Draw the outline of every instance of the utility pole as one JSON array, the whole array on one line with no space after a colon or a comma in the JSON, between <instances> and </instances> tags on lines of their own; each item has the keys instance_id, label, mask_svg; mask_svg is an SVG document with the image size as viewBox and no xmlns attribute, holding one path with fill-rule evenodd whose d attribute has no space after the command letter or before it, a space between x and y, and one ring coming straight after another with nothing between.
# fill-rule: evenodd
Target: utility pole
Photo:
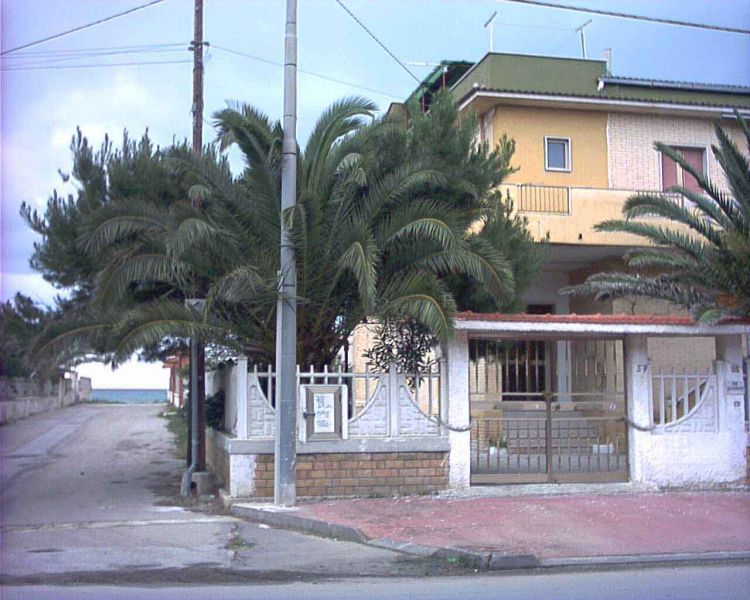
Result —
<instances>
[{"instance_id":1,"label":"utility pole","mask_svg":"<svg viewBox=\"0 0 750 600\"><path fill-rule=\"evenodd\" d=\"M587 54L585 38L585 28L592 23L591 18L584 23L575 30L580 33L581 46L582 52L582 56L585 60L587 58Z\"/></svg>"},{"instance_id":2,"label":"utility pole","mask_svg":"<svg viewBox=\"0 0 750 600\"><path fill-rule=\"evenodd\" d=\"M274 479L274 504L284 506L293 506L296 499L296 483L294 467L296 456L296 413L297 405L296 348L296 274L295 253L290 234L282 218L281 225L280 272L279 293L277 305L276 352L276 376L277 380ZM281 206L282 214L296 204L297 147L296 136L297 92L296 88L297 68L297 35L296 26L297 0L287 0L284 55L284 95L282 161Z\"/></svg>"},{"instance_id":3,"label":"utility pole","mask_svg":"<svg viewBox=\"0 0 750 600\"><path fill-rule=\"evenodd\" d=\"M205 424L205 349L201 340L194 337L191 341L191 379L190 383L191 413L194 408L197 414L191 415L191 435L195 437L197 454L193 457L192 442L190 455L194 471L206 471ZM194 34L190 49L193 53L192 118L192 151L198 158L202 152L203 96L203 77L204 73L203 56L203 0L194 0ZM192 308L199 311L203 310L204 304L201 299L205 293L203 278L197 271L194 275L193 297ZM192 199L193 207L200 209L202 204L199 198ZM192 431L193 422L197 427L197 431Z\"/></svg>"}]
</instances>

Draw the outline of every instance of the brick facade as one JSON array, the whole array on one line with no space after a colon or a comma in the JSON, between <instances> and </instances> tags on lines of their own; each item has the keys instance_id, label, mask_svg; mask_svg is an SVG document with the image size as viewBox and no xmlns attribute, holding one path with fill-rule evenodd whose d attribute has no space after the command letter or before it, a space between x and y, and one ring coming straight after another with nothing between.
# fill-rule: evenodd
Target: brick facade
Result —
<instances>
[{"instance_id":1,"label":"brick facade","mask_svg":"<svg viewBox=\"0 0 750 600\"><path fill-rule=\"evenodd\" d=\"M306 454L298 455L296 464L297 492L299 497L356 496L367 497L425 494L448 488L448 454L444 452L407 452L403 453ZM255 470L255 496L260 497L273 497L274 455L258 455Z\"/></svg>"},{"instance_id":2,"label":"brick facade","mask_svg":"<svg viewBox=\"0 0 750 600\"><path fill-rule=\"evenodd\" d=\"M705 149L709 177L721 187L726 187L725 179L717 162L710 149L711 145L717 143L713 121L709 119L640 114L618 113L610 113L607 126L609 175L610 188L616 189L656 191L661 189L661 161L659 153L653 148L656 141L670 145L699 146ZM723 127L729 131L735 141L739 141L740 137L737 127L727 123L722 123ZM744 144L738 146L744 151Z\"/></svg>"}]
</instances>

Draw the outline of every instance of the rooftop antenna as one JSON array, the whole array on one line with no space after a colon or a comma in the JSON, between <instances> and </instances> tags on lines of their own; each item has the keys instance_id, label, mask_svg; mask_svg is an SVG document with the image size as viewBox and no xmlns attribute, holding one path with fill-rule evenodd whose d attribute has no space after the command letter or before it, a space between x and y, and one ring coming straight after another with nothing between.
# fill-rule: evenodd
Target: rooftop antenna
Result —
<instances>
[{"instance_id":1,"label":"rooftop antenna","mask_svg":"<svg viewBox=\"0 0 750 600\"><path fill-rule=\"evenodd\" d=\"M489 52L492 53L493 51L494 26L493 21L497 15L497 11L494 11L488 20L484 23L484 28L488 29L489 47Z\"/></svg>"},{"instance_id":2,"label":"rooftop antenna","mask_svg":"<svg viewBox=\"0 0 750 600\"><path fill-rule=\"evenodd\" d=\"M574 30L580 33L582 56L585 60L587 57L586 45L585 38L585 28L592 23L592 19L590 19Z\"/></svg>"},{"instance_id":3,"label":"rooftop antenna","mask_svg":"<svg viewBox=\"0 0 750 600\"><path fill-rule=\"evenodd\" d=\"M612 76L612 48L607 48L603 50L602 55L606 62L607 75Z\"/></svg>"},{"instance_id":4,"label":"rooftop antenna","mask_svg":"<svg viewBox=\"0 0 750 600\"><path fill-rule=\"evenodd\" d=\"M441 67L441 88L445 90L447 83L447 78L448 66L443 62L414 61L406 61L406 64L411 66L434 67Z\"/></svg>"}]
</instances>

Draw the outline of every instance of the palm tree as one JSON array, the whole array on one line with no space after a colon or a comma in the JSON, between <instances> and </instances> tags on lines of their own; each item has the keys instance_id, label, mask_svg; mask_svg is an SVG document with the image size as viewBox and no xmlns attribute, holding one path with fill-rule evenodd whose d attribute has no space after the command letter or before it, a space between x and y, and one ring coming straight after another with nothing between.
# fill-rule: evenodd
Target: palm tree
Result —
<instances>
[{"instance_id":1,"label":"palm tree","mask_svg":"<svg viewBox=\"0 0 750 600\"><path fill-rule=\"evenodd\" d=\"M298 356L304 364L328 365L356 325L369 317L384 319L401 314L415 318L443 340L450 336L456 303L444 275L451 273L463 274L481 283L495 299L514 295L513 273L507 258L479 235L469 233L469 224L478 218L493 221L498 209L477 196L472 206L457 204L445 191L462 188L466 196L479 195L477 181L448 172L433 158L409 151L412 137L400 124L381 120L368 123L376 107L363 98L349 98L336 103L321 115L299 160L298 203L284 218L288 220L297 255L298 325ZM278 267L281 127L245 104L229 108L216 115L221 147L238 146L248 165L238 183L245 193L233 199L225 197L224 190L207 181L203 192L220 206L231 206L237 218L228 224L233 237L244 240L253 257L250 264L241 261L215 284L213 297L234 306L253 302L241 295L268 284L268 278L258 281L261 274L275 273ZM274 340L272 304L261 315L264 325L257 338L272 357ZM500 157L475 153L474 162L484 161L490 169L497 166ZM471 142L464 147L464 156L470 155Z\"/></svg>"},{"instance_id":2,"label":"palm tree","mask_svg":"<svg viewBox=\"0 0 750 600\"><path fill-rule=\"evenodd\" d=\"M519 292L515 281L533 252L508 253L507 240L526 235L522 224L509 219L508 210L490 190L508 173L512 142L493 152L475 145L473 122L456 123L457 111L447 98L433 102L431 116L415 116L412 127L373 116L375 105L360 97L338 101L322 114L300 154L296 206L284 215L279 214L282 127L249 105L233 105L215 115L220 149L238 148L247 165L240 177L233 179L225 161L209 151L200 159L187 155L173 159L174 168L193 183L186 200L165 205L150 201L113 202L94 213L79 244L84 252L107 255L106 266L97 274L92 315L66 336L53 331L43 342L50 351L66 346L66 341L104 336L116 359L167 336L197 336L209 343L251 353L256 361L271 360L274 355L277 282L281 218L287 220L295 246L298 278L298 358L302 364L329 365L354 328L365 319L413 318L442 340L449 338L457 304L455 279L472 282L496 306L510 305ZM202 314L185 307L184 300L192 296L197 273L207 282L207 304ZM200 198L200 210L191 206L190 200Z\"/></svg>"},{"instance_id":3,"label":"palm tree","mask_svg":"<svg viewBox=\"0 0 750 600\"><path fill-rule=\"evenodd\" d=\"M658 142L655 149L667 155L695 178L703 193L697 193L682 187L671 188L672 195L638 194L628 199L623 209L624 219L605 221L597 226L597 231L633 233L652 243L649 247L632 250L624 258L631 268L660 271L655 275L643 275L639 273L600 273L590 276L583 284L563 289L564 294L594 294L597 300L634 296L642 296L669 301L685 308L701 321L712 322L725 318L750 316L750 165L725 130L716 125L718 145L712 145L712 151L725 176L728 193L694 169L680 154ZM643 217L658 217L672 220L676 227L666 227L638 219ZM746 123L737 114L737 119L750 151L750 131Z\"/></svg>"}]
</instances>

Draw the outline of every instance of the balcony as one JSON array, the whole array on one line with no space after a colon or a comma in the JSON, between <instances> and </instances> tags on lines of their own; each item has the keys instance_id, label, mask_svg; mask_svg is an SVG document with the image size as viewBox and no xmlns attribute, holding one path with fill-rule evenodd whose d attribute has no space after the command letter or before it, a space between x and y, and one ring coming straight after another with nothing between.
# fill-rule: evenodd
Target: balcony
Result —
<instances>
[{"instance_id":1,"label":"balcony","mask_svg":"<svg viewBox=\"0 0 750 600\"><path fill-rule=\"evenodd\" d=\"M532 184L504 184L500 187L504 195L508 195L512 200L516 211L528 219L529 230L535 239L561 244L612 246L644 246L644 240L631 234L621 233L602 233L594 231L594 226L602 221L622 218L622 208L628 197L640 192L633 190L605 189L578 187L547 186ZM670 220L650 217L649 222L658 225L668 225L673 224Z\"/></svg>"}]
</instances>

